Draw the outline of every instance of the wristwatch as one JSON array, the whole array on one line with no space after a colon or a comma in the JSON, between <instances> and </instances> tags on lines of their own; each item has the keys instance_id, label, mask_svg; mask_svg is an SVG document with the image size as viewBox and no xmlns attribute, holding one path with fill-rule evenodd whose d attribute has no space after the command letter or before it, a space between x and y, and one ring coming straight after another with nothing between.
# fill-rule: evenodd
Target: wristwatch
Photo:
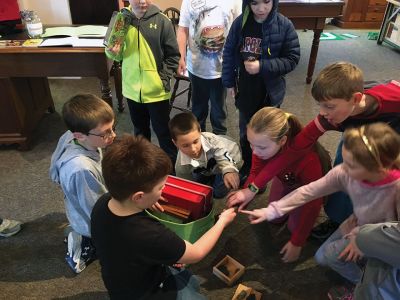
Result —
<instances>
[{"instance_id":1,"label":"wristwatch","mask_svg":"<svg viewBox=\"0 0 400 300\"><path fill-rule=\"evenodd\" d=\"M259 189L254 183L252 183L248 184L248 186L249 190L253 193L258 193Z\"/></svg>"}]
</instances>

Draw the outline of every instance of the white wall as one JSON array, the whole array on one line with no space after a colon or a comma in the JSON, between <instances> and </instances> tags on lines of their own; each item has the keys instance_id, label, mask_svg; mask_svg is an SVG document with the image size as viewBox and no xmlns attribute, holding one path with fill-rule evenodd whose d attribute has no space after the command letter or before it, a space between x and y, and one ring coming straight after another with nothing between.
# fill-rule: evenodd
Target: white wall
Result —
<instances>
[{"instance_id":1,"label":"white wall","mask_svg":"<svg viewBox=\"0 0 400 300\"><path fill-rule=\"evenodd\" d=\"M71 17L68 0L18 0L20 10L26 9L33 10L37 13L43 24L72 24Z\"/></svg>"}]
</instances>

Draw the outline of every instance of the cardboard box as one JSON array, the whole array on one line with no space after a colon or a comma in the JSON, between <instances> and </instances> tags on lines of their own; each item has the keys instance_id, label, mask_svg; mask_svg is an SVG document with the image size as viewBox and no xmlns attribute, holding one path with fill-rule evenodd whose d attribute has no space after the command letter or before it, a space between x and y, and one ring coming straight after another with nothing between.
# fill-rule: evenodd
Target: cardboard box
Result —
<instances>
[{"instance_id":1,"label":"cardboard box","mask_svg":"<svg viewBox=\"0 0 400 300\"><path fill-rule=\"evenodd\" d=\"M236 300L253 299L259 300L262 298L262 294L259 292L250 287L240 284L239 284L237 289L236 290L234 295L232 298L232 300Z\"/></svg>"},{"instance_id":2,"label":"cardboard box","mask_svg":"<svg viewBox=\"0 0 400 300\"><path fill-rule=\"evenodd\" d=\"M245 268L244 266L234 259L228 255L227 254L224 258L213 267L213 273L219 278L223 281L229 286L230 286L238 279L244 274Z\"/></svg>"}]
</instances>

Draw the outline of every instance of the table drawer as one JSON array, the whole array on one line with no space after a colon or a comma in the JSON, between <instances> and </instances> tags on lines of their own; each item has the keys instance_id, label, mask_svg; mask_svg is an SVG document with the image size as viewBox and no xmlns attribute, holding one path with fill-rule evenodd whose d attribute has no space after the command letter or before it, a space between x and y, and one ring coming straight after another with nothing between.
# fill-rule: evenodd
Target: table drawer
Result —
<instances>
[{"instance_id":1,"label":"table drawer","mask_svg":"<svg viewBox=\"0 0 400 300\"><path fill-rule=\"evenodd\" d=\"M382 21L383 19L384 13L367 13L365 17L365 21Z\"/></svg>"},{"instance_id":2,"label":"table drawer","mask_svg":"<svg viewBox=\"0 0 400 300\"><path fill-rule=\"evenodd\" d=\"M369 4L367 5L372 6L374 5L379 6L386 6L387 2L386 0L369 0Z\"/></svg>"},{"instance_id":3,"label":"table drawer","mask_svg":"<svg viewBox=\"0 0 400 300\"><path fill-rule=\"evenodd\" d=\"M370 6L372 5L368 6L368 8L367 12L370 13L384 13L386 8L385 6Z\"/></svg>"}]
</instances>

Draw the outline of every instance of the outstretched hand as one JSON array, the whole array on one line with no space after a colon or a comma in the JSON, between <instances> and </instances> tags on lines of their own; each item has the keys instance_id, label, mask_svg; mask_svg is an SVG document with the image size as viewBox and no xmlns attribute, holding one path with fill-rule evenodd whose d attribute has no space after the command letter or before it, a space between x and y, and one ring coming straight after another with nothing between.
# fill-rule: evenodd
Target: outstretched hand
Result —
<instances>
[{"instance_id":1,"label":"outstretched hand","mask_svg":"<svg viewBox=\"0 0 400 300\"><path fill-rule=\"evenodd\" d=\"M239 205L239 211L246 207L251 200L253 199L255 194L251 192L248 188L239 190L231 192L227 196L227 201L226 205L228 208Z\"/></svg>"},{"instance_id":2,"label":"outstretched hand","mask_svg":"<svg viewBox=\"0 0 400 300\"><path fill-rule=\"evenodd\" d=\"M230 172L224 174L223 179L225 186L229 189L233 189L235 190L239 188L240 182L239 174L236 172Z\"/></svg>"},{"instance_id":3,"label":"outstretched hand","mask_svg":"<svg viewBox=\"0 0 400 300\"><path fill-rule=\"evenodd\" d=\"M251 224L257 224L267 220L267 217L266 212L267 208L262 208L260 209L256 209L251 211L247 210L239 210L240 213L243 213L248 215L249 220Z\"/></svg>"}]
</instances>

